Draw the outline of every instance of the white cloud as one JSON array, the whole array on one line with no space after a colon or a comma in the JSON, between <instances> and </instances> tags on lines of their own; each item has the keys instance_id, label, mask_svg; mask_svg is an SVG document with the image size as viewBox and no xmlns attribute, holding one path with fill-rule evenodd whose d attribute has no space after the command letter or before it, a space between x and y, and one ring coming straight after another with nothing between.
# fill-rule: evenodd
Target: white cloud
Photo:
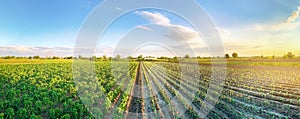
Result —
<instances>
[{"instance_id":1,"label":"white cloud","mask_svg":"<svg viewBox=\"0 0 300 119\"><path fill-rule=\"evenodd\" d=\"M169 19L161 14L162 13L154 13L146 11L137 11L134 13L142 16L151 22L155 24L159 24L163 25L170 24L170 19Z\"/></svg>"},{"instance_id":2,"label":"white cloud","mask_svg":"<svg viewBox=\"0 0 300 119\"><path fill-rule=\"evenodd\" d=\"M193 29L185 26L171 23L171 20L162 14L160 13L154 13L146 11L138 11L140 12L135 12L135 14L140 15L144 18L150 21L151 23L160 25L166 27L167 27L170 29L164 36L176 42L173 47L177 49L182 49L183 53L185 50L189 51L193 50L199 52L200 50L202 54L209 52L207 51L207 47L206 45L201 37L200 33ZM230 31L225 29L216 29L222 34L221 36L228 38L230 37Z\"/></svg>"},{"instance_id":3,"label":"white cloud","mask_svg":"<svg viewBox=\"0 0 300 119\"><path fill-rule=\"evenodd\" d=\"M293 12L289 18L287 19L286 23L290 23L294 21L299 17L300 7L300 6L296 7L299 8L297 10Z\"/></svg>"},{"instance_id":4,"label":"white cloud","mask_svg":"<svg viewBox=\"0 0 300 119\"><path fill-rule=\"evenodd\" d=\"M293 23L299 18L300 10L300 5L299 7L298 5L297 10L293 11L293 13L289 16L285 22L279 24L272 27L272 30L279 30L289 28L287 29L297 28L299 25L299 23Z\"/></svg>"},{"instance_id":5,"label":"white cloud","mask_svg":"<svg viewBox=\"0 0 300 119\"><path fill-rule=\"evenodd\" d=\"M247 29L249 30L262 32L269 31L286 31L293 30L299 27L300 26L300 22L297 21L298 17L299 19L300 11L300 5L299 7L298 5L297 10L293 11L293 12L284 22L277 24L273 25L275 24L253 24L249 26L248 27Z\"/></svg>"},{"instance_id":6,"label":"white cloud","mask_svg":"<svg viewBox=\"0 0 300 119\"><path fill-rule=\"evenodd\" d=\"M138 28L150 31L153 30L151 28L144 26L140 25L136 27Z\"/></svg>"},{"instance_id":7,"label":"white cloud","mask_svg":"<svg viewBox=\"0 0 300 119\"><path fill-rule=\"evenodd\" d=\"M73 51L73 48L69 47L43 47L19 46L1 46L0 49L1 54L0 55L4 56L7 55L25 56L33 55L48 56L67 56L72 55Z\"/></svg>"},{"instance_id":8,"label":"white cloud","mask_svg":"<svg viewBox=\"0 0 300 119\"><path fill-rule=\"evenodd\" d=\"M191 41L195 40L200 39L200 35L199 37L200 34L192 29L184 26L178 25L177 25L170 24L166 26L170 28L174 31L170 31L172 32L170 34L166 34L165 36L171 39L178 41Z\"/></svg>"},{"instance_id":9,"label":"white cloud","mask_svg":"<svg viewBox=\"0 0 300 119\"><path fill-rule=\"evenodd\" d=\"M300 26L300 22L296 22L292 23L283 23L272 27L273 32L274 31L283 30L292 30L298 28Z\"/></svg>"},{"instance_id":10,"label":"white cloud","mask_svg":"<svg viewBox=\"0 0 300 119\"><path fill-rule=\"evenodd\" d=\"M74 48L72 47L49 47L31 46L0 46L0 56L29 56L38 55L43 57L50 56L59 56L63 57L68 56L73 56L74 54ZM98 46L95 53L96 56L100 56L104 55L111 56L113 52L113 48L108 46Z\"/></svg>"},{"instance_id":11,"label":"white cloud","mask_svg":"<svg viewBox=\"0 0 300 119\"><path fill-rule=\"evenodd\" d=\"M117 8L118 11L122 11L122 9L118 7Z\"/></svg>"},{"instance_id":12,"label":"white cloud","mask_svg":"<svg viewBox=\"0 0 300 119\"><path fill-rule=\"evenodd\" d=\"M96 50L95 55L98 56L106 55L107 56L112 56L115 48L114 47L106 46L100 45L102 46L99 46Z\"/></svg>"},{"instance_id":13,"label":"white cloud","mask_svg":"<svg viewBox=\"0 0 300 119\"><path fill-rule=\"evenodd\" d=\"M232 36L232 34L230 30L222 28L217 28L219 34L223 41L225 41L223 40L229 41L233 39Z\"/></svg>"},{"instance_id":14,"label":"white cloud","mask_svg":"<svg viewBox=\"0 0 300 119\"><path fill-rule=\"evenodd\" d=\"M151 22L151 23L161 25L167 27L168 27L173 30L170 34L166 34L165 36L171 39L178 41L183 41L187 40L189 41L197 39L199 39L199 33L192 29L191 28L180 25L178 25L172 24L170 19L160 13L155 13L147 11L138 11L134 13L140 15L143 17Z\"/></svg>"},{"instance_id":15,"label":"white cloud","mask_svg":"<svg viewBox=\"0 0 300 119\"><path fill-rule=\"evenodd\" d=\"M246 27L248 28L244 28L251 31L264 32L280 31L290 31L295 29L299 27L300 26L300 22L292 22L290 23L283 23L275 25L271 24L253 24Z\"/></svg>"},{"instance_id":16,"label":"white cloud","mask_svg":"<svg viewBox=\"0 0 300 119\"><path fill-rule=\"evenodd\" d=\"M116 11L127 12L127 10L125 10L119 7L115 8L118 10Z\"/></svg>"},{"instance_id":17,"label":"white cloud","mask_svg":"<svg viewBox=\"0 0 300 119\"><path fill-rule=\"evenodd\" d=\"M15 52L24 53L33 52L35 48L30 47L18 46L9 46L5 47L0 47L0 51L3 52Z\"/></svg>"}]
</instances>

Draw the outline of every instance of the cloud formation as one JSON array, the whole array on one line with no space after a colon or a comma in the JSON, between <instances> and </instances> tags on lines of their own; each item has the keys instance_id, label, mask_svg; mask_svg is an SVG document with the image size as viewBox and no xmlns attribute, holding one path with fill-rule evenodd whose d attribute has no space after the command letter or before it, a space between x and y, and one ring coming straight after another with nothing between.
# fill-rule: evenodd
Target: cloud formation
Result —
<instances>
[{"instance_id":1,"label":"cloud formation","mask_svg":"<svg viewBox=\"0 0 300 119\"><path fill-rule=\"evenodd\" d=\"M68 56L72 56L74 55L73 50L74 52L74 48L70 47L48 47L30 46L0 46L0 56L31 56L38 55L44 57L58 56L63 57ZM113 50L112 50L113 48L107 46L97 47L95 54L97 56L105 55L109 56L112 54Z\"/></svg>"},{"instance_id":2,"label":"cloud formation","mask_svg":"<svg viewBox=\"0 0 300 119\"><path fill-rule=\"evenodd\" d=\"M150 21L151 23L161 25L170 28L171 30L169 34L165 34L165 36L176 41L191 41L196 39L200 39L199 33L192 29L191 28L180 25L172 24L170 19L160 13L145 11L138 11L134 13L138 15L139 15ZM146 28L144 27L143 27L144 29Z\"/></svg>"},{"instance_id":3,"label":"cloud formation","mask_svg":"<svg viewBox=\"0 0 300 119\"><path fill-rule=\"evenodd\" d=\"M9 55L22 56L34 55L47 56L55 56L53 55L60 56L67 56L72 55L73 49L74 48L66 47L38 47L20 46L0 46L0 52L3 52L0 55L3 56Z\"/></svg>"},{"instance_id":4,"label":"cloud formation","mask_svg":"<svg viewBox=\"0 0 300 119\"><path fill-rule=\"evenodd\" d=\"M300 6L296 7L299 8L297 10L293 12L289 18L287 19L286 23L290 23L294 21L299 17L300 7Z\"/></svg>"},{"instance_id":5,"label":"cloud formation","mask_svg":"<svg viewBox=\"0 0 300 119\"><path fill-rule=\"evenodd\" d=\"M286 21L278 25L272 26L274 27L271 29L276 30L284 29L284 28L293 26L297 25L298 27L298 23L293 23L299 18L300 10L300 5L299 7L298 5L297 10L293 11L293 13L288 17Z\"/></svg>"},{"instance_id":6,"label":"cloud formation","mask_svg":"<svg viewBox=\"0 0 300 119\"><path fill-rule=\"evenodd\" d=\"M150 31L153 30L151 28L144 26L140 25L136 27L138 28Z\"/></svg>"},{"instance_id":7,"label":"cloud formation","mask_svg":"<svg viewBox=\"0 0 300 119\"><path fill-rule=\"evenodd\" d=\"M134 13L142 16L151 22L155 24L159 24L163 25L170 24L170 19L169 19L161 14L162 13L154 13L146 11L137 11Z\"/></svg>"}]
</instances>

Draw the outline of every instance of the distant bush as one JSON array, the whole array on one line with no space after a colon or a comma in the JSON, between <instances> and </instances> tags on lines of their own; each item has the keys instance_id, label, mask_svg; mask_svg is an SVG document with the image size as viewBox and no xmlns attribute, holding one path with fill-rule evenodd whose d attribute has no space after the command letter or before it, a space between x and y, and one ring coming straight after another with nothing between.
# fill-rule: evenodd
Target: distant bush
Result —
<instances>
[{"instance_id":1,"label":"distant bush","mask_svg":"<svg viewBox=\"0 0 300 119\"><path fill-rule=\"evenodd\" d=\"M238 56L238 55L235 51L232 55L233 58L237 58Z\"/></svg>"},{"instance_id":2,"label":"distant bush","mask_svg":"<svg viewBox=\"0 0 300 119\"><path fill-rule=\"evenodd\" d=\"M183 58L188 59L191 57L189 55L184 55L186 56Z\"/></svg>"},{"instance_id":3,"label":"distant bush","mask_svg":"<svg viewBox=\"0 0 300 119\"><path fill-rule=\"evenodd\" d=\"M230 58L230 55L229 54L225 54L225 58Z\"/></svg>"},{"instance_id":4,"label":"distant bush","mask_svg":"<svg viewBox=\"0 0 300 119\"><path fill-rule=\"evenodd\" d=\"M293 52L288 52L288 53L284 55L285 60L286 58L291 59L295 57L295 54L291 53Z\"/></svg>"}]
</instances>

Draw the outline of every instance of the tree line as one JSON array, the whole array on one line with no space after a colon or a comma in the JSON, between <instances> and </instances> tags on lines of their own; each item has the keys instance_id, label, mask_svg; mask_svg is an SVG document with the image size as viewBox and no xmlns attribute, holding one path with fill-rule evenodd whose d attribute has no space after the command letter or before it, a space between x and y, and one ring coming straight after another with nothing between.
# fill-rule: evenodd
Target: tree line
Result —
<instances>
[{"instance_id":1,"label":"tree line","mask_svg":"<svg viewBox=\"0 0 300 119\"><path fill-rule=\"evenodd\" d=\"M125 57L121 57L121 55L117 55L114 57L108 57L105 55L99 57L95 56L89 57L85 57L80 55L77 57L70 56L66 57L60 57L56 56L48 57L42 57L38 55L34 56L23 57L11 56L4 56L0 57L0 59L55 59L89 59L95 61L101 61L116 60L127 59L132 60L136 60L140 61L144 59L143 55L140 55L136 57L131 56ZM185 55L184 57L180 57L176 56L172 57L160 56L161 57L148 56L146 57L151 57L159 59L168 60L188 59L204 59L217 58L221 58L219 57L199 57L201 56L192 57L189 55ZM276 56L286 59L292 59L297 58L297 56L291 52L287 52L289 53L285 54L281 57L282 56ZM230 54L226 54L225 53L224 58L238 58L239 56L239 54L235 52L234 51L230 56ZM277 57L274 55L273 54L272 59L274 59ZM259 57L264 58L264 56L262 55ZM300 55L299 53L299 57L300 59Z\"/></svg>"}]
</instances>

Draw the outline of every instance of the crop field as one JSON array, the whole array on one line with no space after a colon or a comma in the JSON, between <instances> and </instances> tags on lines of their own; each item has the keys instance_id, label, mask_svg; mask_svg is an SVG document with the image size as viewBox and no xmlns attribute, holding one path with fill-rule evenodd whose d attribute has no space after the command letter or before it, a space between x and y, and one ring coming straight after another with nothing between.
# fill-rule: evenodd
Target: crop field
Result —
<instances>
[{"instance_id":1,"label":"crop field","mask_svg":"<svg viewBox=\"0 0 300 119\"><path fill-rule=\"evenodd\" d=\"M161 118L191 118L195 119L200 118L198 113L203 107L212 78L212 67L209 65L197 65L200 67L195 69L195 64L191 63L149 62L144 61L138 62L119 62L114 68L111 62L94 62L95 70L95 75L90 74L89 68L82 68L75 70L71 61L55 62L44 61L33 62L23 61L19 63L4 63L4 60L0 65L0 119L27 118L35 119L44 118L49 118L53 119L60 118L66 119L97 118L112 118L116 119L125 118L142 118L146 119ZM216 103L211 111L209 111L205 118L233 118L237 119L246 118L289 118L300 119L300 67L284 64L279 66L285 66L285 68L276 68L277 66L262 66L257 63L254 65L249 65L245 64L240 66L232 65L228 65L226 71L226 77L222 85L223 89ZM76 75L80 75L80 80L75 80ZM212 94L218 95L218 92L212 91ZM223 68L217 66L217 71Z\"/></svg>"}]
</instances>

